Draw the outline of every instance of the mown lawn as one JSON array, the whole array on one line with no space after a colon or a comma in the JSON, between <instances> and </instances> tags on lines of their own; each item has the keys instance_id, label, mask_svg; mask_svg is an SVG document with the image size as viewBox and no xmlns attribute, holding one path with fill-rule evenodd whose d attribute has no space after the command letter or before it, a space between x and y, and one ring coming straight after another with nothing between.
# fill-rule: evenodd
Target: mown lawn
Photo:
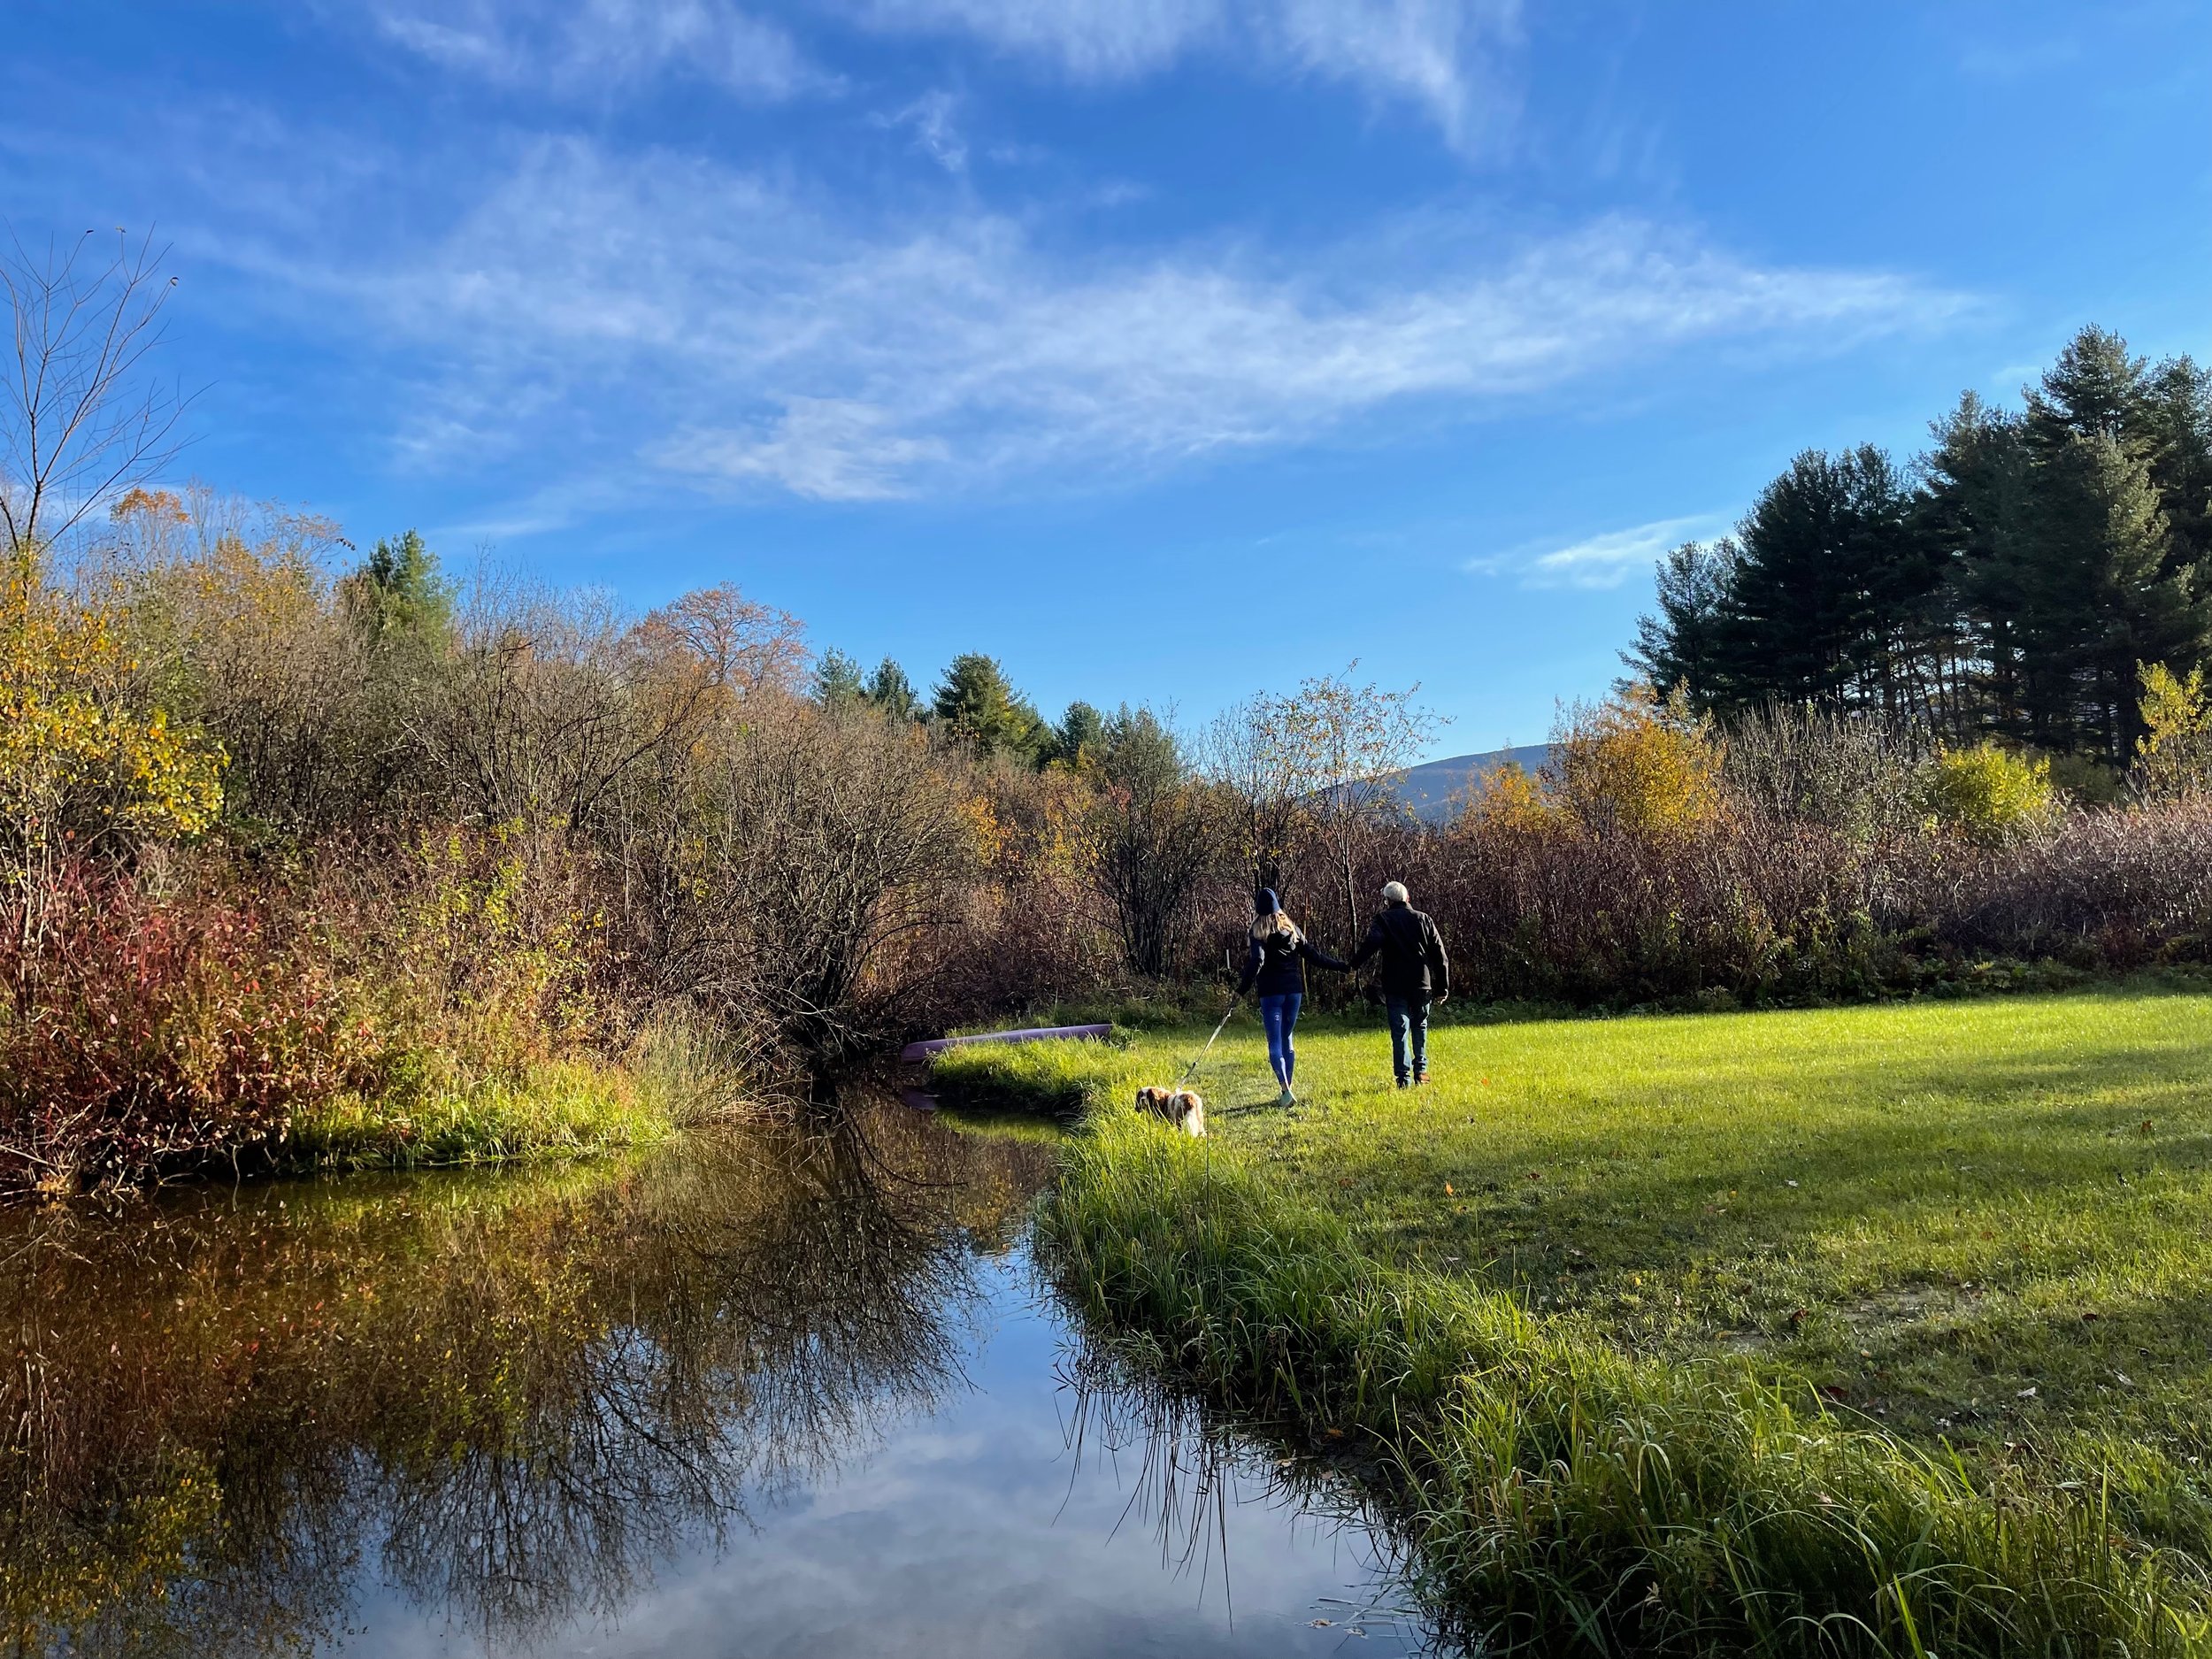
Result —
<instances>
[{"instance_id":1,"label":"mown lawn","mask_svg":"<svg viewBox=\"0 0 2212 1659\"><path fill-rule=\"evenodd\" d=\"M1278 1111L1255 1022L1233 1022L1195 1080L1210 1100L1216 1135L1266 1179L1343 1217L1366 1250L1386 1263L1475 1279L1630 1350L1667 1357L1733 1350L1770 1377L1806 1379L1837 1403L1915 1439L2055 1450L2081 1433L2147 1440L2185 1465L2212 1451L2212 995L2135 987L2058 995L1764 1013L1442 1025L1432 1033L1432 1084L1402 1093L1390 1087L1387 1034L1376 1024L1314 1023L1300 1032L1300 1110ZM1141 1035L1115 1069L1133 1079L1172 1080L1203 1040L1203 1031Z\"/></svg>"}]
</instances>

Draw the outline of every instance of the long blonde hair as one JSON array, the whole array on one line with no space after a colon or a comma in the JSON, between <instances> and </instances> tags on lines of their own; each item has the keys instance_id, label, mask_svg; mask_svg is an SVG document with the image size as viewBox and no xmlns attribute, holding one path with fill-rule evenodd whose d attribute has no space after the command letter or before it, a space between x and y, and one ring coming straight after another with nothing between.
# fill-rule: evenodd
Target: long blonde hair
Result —
<instances>
[{"instance_id":1,"label":"long blonde hair","mask_svg":"<svg viewBox=\"0 0 2212 1659\"><path fill-rule=\"evenodd\" d=\"M1294 949L1302 938L1301 932L1285 911L1279 908L1268 915L1256 918L1252 926L1250 936L1254 941L1263 941L1275 934L1287 935L1287 943Z\"/></svg>"}]
</instances>

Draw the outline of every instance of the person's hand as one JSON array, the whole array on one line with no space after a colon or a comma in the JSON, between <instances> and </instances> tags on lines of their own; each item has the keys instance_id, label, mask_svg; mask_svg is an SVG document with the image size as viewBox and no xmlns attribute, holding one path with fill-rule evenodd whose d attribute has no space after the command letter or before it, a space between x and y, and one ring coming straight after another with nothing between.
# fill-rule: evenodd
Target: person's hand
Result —
<instances>
[{"instance_id":1,"label":"person's hand","mask_svg":"<svg viewBox=\"0 0 2212 1659\"><path fill-rule=\"evenodd\" d=\"M1440 1008L1449 1002L1449 992L1440 993L1436 999L1436 1006Z\"/></svg>"}]
</instances>

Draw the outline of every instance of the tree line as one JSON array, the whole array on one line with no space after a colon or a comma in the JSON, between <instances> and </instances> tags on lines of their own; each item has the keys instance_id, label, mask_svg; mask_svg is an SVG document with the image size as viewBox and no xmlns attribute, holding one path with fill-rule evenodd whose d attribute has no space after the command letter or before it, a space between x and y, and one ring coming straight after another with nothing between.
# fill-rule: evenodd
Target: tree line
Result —
<instances>
[{"instance_id":1,"label":"tree line","mask_svg":"<svg viewBox=\"0 0 2212 1659\"><path fill-rule=\"evenodd\" d=\"M1659 689L1681 687L1694 708L1724 716L1766 704L1814 703L1875 713L1944 741L1992 736L2068 760L2067 779L2093 791L2126 765L2144 729L2139 710L2141 667L2161 664L2185 676L2212 654L2212 373L2184 355L2151 364L2115 332L2084 327L2012 410L1968 392L1931 426L1931 447L1906 464L1872 444L1835 454L1808 449L1763 488L1732 535L1674 549L1659 569L1656 610L1641 619L1627 664Z\"/></svg>"}]
</instances>

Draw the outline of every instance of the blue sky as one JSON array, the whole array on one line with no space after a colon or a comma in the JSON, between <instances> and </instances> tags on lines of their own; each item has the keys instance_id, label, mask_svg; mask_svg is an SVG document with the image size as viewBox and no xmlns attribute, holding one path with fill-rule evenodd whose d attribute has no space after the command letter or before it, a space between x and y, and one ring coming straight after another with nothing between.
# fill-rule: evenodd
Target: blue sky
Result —
<instances>
[{"instance_id":1,"label":"blue sky","mask_svg":"<svg viewBox=\"0 0 2212 1659\"><path fill-rule=\"evenodd\" d=\"M2120 328L2141 351L2212 351L2212 9L2199 3L1542 4L1489 0L5 0L11 94L0 111L0 210L26 242L155 225L179 276L168 368L200 397L188 468L218 488L327 511L359 541L416 524L457 564L479 555L644 604L728 579L867 662L893 653L925 684L956 650L989 649L1049 713L1074 697L1174 703L1184 719L1351 660L1451 717L1437 753L1541 740L1556 702L1605 687L1665 544L1722 528L1797 449L1875 440L1909 454L1961 388L2006 397L2083 321Z\"/></svg>"}]
</instances>

